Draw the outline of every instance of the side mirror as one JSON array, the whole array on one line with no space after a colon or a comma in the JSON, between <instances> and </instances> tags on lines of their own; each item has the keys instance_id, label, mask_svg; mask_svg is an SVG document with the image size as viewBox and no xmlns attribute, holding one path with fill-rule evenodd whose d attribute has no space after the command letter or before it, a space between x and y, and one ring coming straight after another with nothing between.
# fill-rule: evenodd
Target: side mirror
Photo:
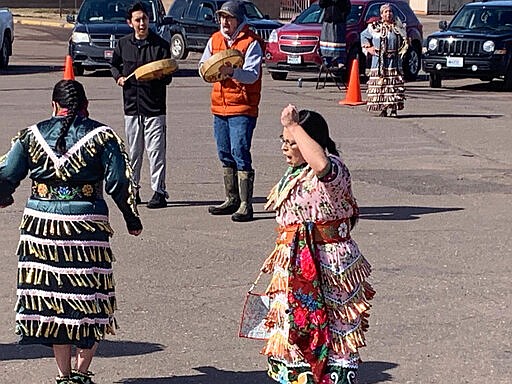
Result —
<instances>
[{"instance_id":1,"label":"side mirror","mask_svg":"<svg viewBox=\"0 0 512 384\"><path fill-rule=\"evenodd\" d=\"M266 14L262 16L264 17L262 18L266 19L270 19L270 16L267 14Z\"/></svg>"},{"instance_id":2,"label":"side mirror","mask_svg":"<svg viewBox=\"0 0 512 384\"><path fill-rule=\"evenodd\" d=\"M68 14L66 17L66 21L69 23L75 23L76 21L76 15L74 14Z\"/></svg>"},{"instance_id":3,"label":"side mirror","mask_svg":"<svg viewBox=\"0 0 512 384\"><path fill-rule=\"evenodd\" d=\"M173 23L174 21L172 16L165 16L162 21L163 25L169 25Z\"/></svg>"},{"instance_id":4,"label":"side mirror","mask_svg":"<svg viewBox=\"0 0 512 384\"><path fill-rule=\"evenodd\" d=\"M447 30L448 26L448 24L446 20L443 20L439 22L439 26L438 24L440 30L443 31Z\"/></svg>"}]
</instances>

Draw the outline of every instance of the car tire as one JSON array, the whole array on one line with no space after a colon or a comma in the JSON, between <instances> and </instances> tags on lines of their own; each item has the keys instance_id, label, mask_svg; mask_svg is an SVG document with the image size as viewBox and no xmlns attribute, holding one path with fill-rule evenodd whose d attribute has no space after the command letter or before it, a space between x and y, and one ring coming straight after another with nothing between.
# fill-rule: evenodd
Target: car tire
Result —
<instances>
[{"instance_id":1,"label":"car tire","mask_svg":"<svg viewBox=\"0 0 512 384\"><path fill-rule=\"evenodd\" d=\"M440 75L438 73L432 72L429 76L429 84L431 88L441 88L442 84L442 80Z\"/></svg>"},{"instance_id":2,"label":"car tire","mask_svg":"<svg viewBox=\"0 0 512 384\"><path fill-rule=\"evenodd\" d=\"M182 35L180 34L174 34L171 38L170 45L171 53L171 57L178 60L185 59L188 55L188 50L186 47L185 41Z\"/></svg>"},{"instance_id":3,"label":"car tire","mask_svg":"<svg viewBox=\"0 0 512 384\"><path fill-rule=\"evenodd\" d=\"M9 36L5 35L3 40L2 45L0 48L0 68L7 68L9 61L10 45L10 41Z\"/></svg>"},{"instance_id":4,"label":"car tire","mask_svg":"<svg viewBox=\"0 0 512 384\"><path fill-rule=\"evenodd\" d=\"M83 76L84 74L84 67L80 64L73 64L73 69L75 76Z\"/></svg>"},{"instance_id":5,"label":"car tire","mask_svg":"<svg viewBox=\"0 0 512 384\"><path fill-rule=\"evenodd\" d=\"M417 77L420 70L421 64L421 57L419 49L413 45L411 45L404 56L402 68L403 68L404 78L408 81L415 81Z\"/></svg>"},{"instance_id":6,"label":"car tire","mask_svg":"<svg viewBox=\"0 0 512 384\"><path fill-rule=\"evenodd\" d=\"M270 72L271 78L274 80L286 80L288 72Z\"/></svg>"},{"instance_id":7,"label":"car tire","mask_svg":"<svg viewBox=\"0 0 512 384\"><path fill-rule=\"evenodd\" d=\"M512 64L510 64L506 74L505 73L504 82L503 90L506 91L512 91Z\"/></svg>"}]
</instances>

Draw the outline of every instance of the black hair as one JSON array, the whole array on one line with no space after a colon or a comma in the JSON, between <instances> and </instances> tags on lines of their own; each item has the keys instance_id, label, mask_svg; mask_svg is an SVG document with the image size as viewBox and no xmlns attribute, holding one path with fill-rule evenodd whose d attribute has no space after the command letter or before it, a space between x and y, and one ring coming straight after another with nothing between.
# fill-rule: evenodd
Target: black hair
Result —
<instances>
[{"instance_id":1,"label":"black hair","mask_svg":"<svg viewBox=\"0 0 512 384\"><path fill-rule=\"evenodd\" d=\"M66 152L66 141L65 139L68 133L70 127L74 121L79 111L87 106L87 99L83 85L75 80L60 80L54 87L52 97L52 101L58 103L61 108L66 108L68 111L67 115L62 118L62 126L54 148L58 153L63 154Z\"/></svg>"},{"instance_id":2,"label":"black hair","mask_svg":"<svg viewBox=\"0 0 512 384\"><path fill-rule=\"evenodd\" d=\"M142 2L136 2L128 9L127 14L127 19L130 20L131 20L133 12L141 11L147 16L148 16L148 12L145 6Z\"/></svg>"},{"instance_id":3,"label":"black hair","mask_svg":"<svg viewBox=\"0 0 512 384\"><path fill-rule=\"evenodd\" d=\"M334 142L329 136L329 132L328 125L324 118L318 113L314 111L306 110L299 110L299 120L298 124L304 129L306 133L324 149L326 149L329 154L339 155L339 153Z\"/></svg>"}]
</instances>

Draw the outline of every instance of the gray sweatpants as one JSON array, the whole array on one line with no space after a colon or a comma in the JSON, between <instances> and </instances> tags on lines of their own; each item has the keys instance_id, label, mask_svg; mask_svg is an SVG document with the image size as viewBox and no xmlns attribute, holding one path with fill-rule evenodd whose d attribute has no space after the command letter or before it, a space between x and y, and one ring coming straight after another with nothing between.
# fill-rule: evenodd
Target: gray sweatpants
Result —
<instances>
[{"instance_id":1,"label":"gray sweatpants","mask_svg":"<svg viewBox=\"0 0 512 384\"><path fill-rule=\"evenodd\" d=\"M137 187L140 187L140 177L143 160L144 149L146 149L149 161L151 187L153 191L161 193L168 197L165 181L166 175L166 115L162 115L154 117L134 116L125 116L125 127L126 141L133 169L133 176Z\"/></svg>"}]
</instances>

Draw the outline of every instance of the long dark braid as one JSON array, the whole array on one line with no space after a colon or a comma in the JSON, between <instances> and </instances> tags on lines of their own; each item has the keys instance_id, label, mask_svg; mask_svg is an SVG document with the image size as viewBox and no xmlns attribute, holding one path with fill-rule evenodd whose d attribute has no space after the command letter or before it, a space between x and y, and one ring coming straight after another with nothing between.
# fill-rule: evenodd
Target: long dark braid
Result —
<instances>
[{"instance_id":1,"label":"long dark braid","mask_svg":"<svg viewBox=\"0 0 512 384\"><path fill-rule=\"evenodd\" d=\"M314 140L324 149L328 150L328 153L339 156L339 154L336 148L336 145L330 137L329 132L328 125L324 118L317 112L309 110L299 110L299 125L301 125L307 134Z\"/></svg>"},{"instance_id":2,"label":"long dark braid","mask_svg":"<svg viewBox=\"0 0 512 384\"><path fill-rule=\"evenodd\" d=\"M334 155L339 156L339 151L337 150L335 142L329 137L328 140L326 148L329 154L333 154Z\"/></svg>"},{"instance_id":3,"label":"long dark braid","mask_svg":"<svg viewBox=\"0 0 512 384\"><path fill-rule=\"evenodd\" d=\"M84 88L83 88L82 84L74 80L61 80L55 85L52 97L52 101L58 103L61 108L67 108L67 115L62 118L62 126L54 148L58 153L63 154L66 152L66 137L71 126L80 110L86 106L87 100Z\"/></svg>"}]
</instances>

